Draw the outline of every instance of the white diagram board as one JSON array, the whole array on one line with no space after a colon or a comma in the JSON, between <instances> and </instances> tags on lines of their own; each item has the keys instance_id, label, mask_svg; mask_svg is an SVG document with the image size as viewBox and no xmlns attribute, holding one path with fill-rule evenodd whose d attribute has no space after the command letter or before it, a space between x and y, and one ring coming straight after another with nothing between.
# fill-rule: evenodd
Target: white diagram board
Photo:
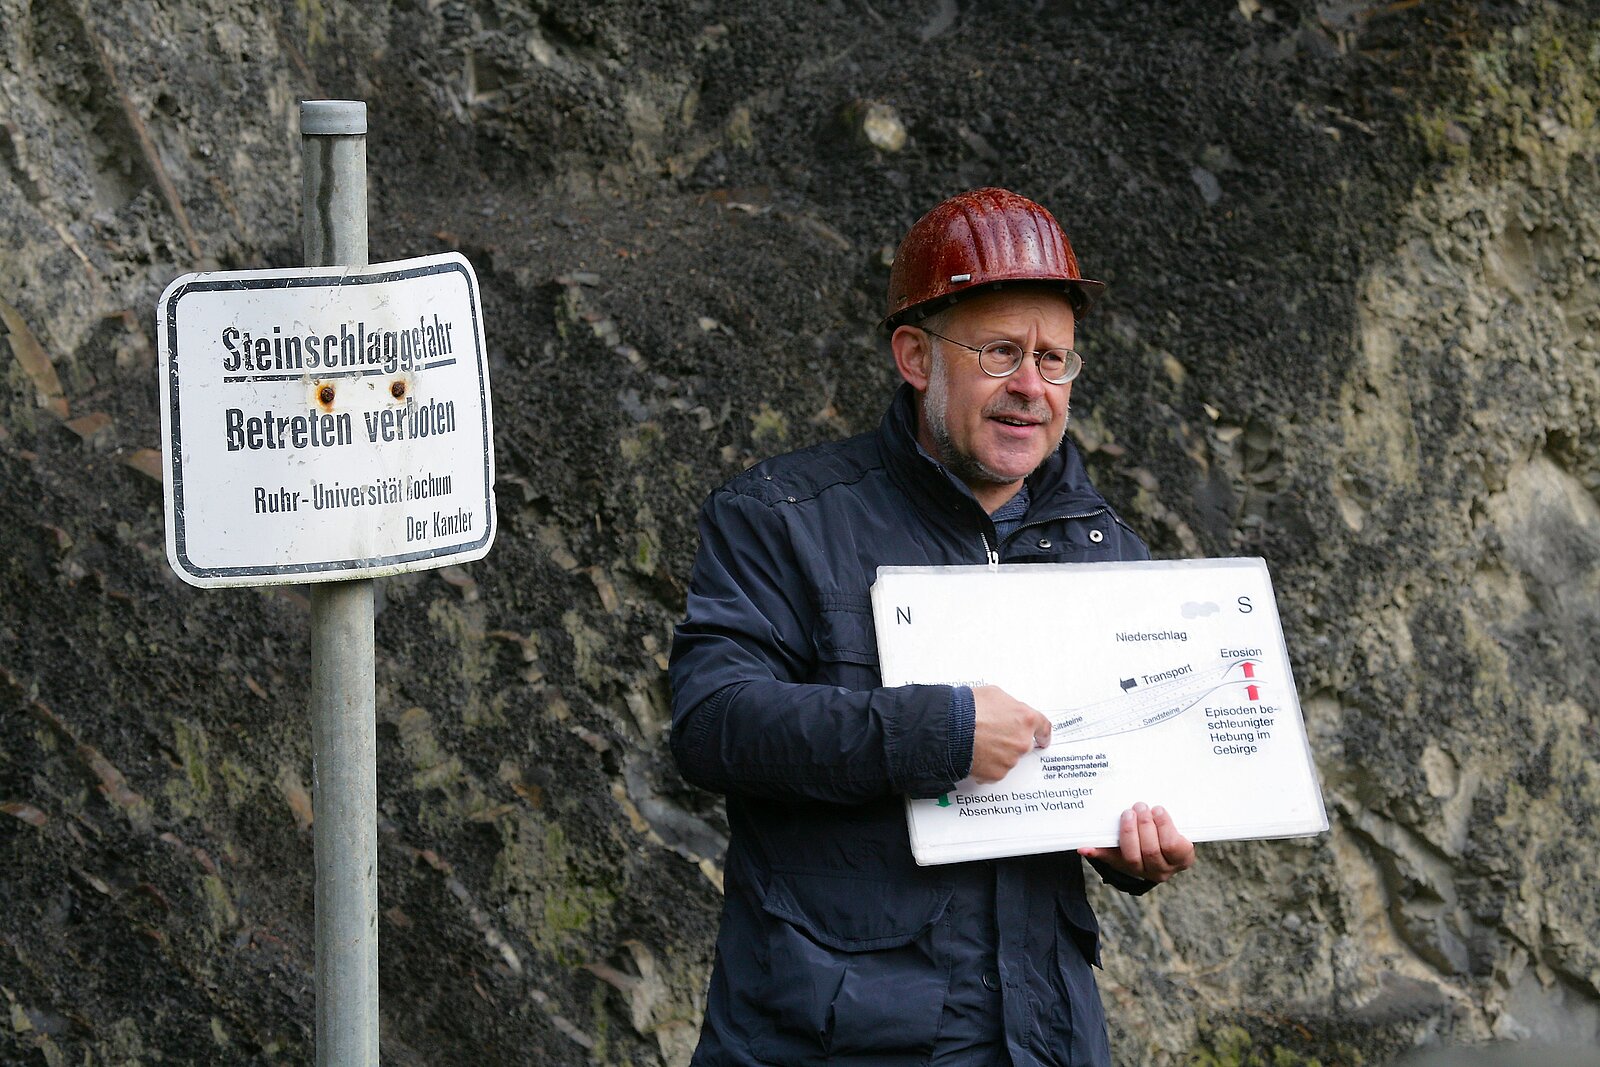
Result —
<instances>
[{"instance_id":1,"label":"white diagram board","mask_svg":"<svg viewBox=\"0 0 1600 1067\"><path fill-rule=\"evenodd\" d=\"M981 786L968 779L939 798L907 801L910 841L918 863L933 864L1117 844L1119 814L1139 800L1166 807L1183 833L1194 841L1301 836L1324 832L1328 824L1267 568L1259 558L1114 563L880 568L872 594L883 684L995 685L1048 715L1054 728L1049 746L1029 752L1002 781Z\"/></svg>"}]
</instances>

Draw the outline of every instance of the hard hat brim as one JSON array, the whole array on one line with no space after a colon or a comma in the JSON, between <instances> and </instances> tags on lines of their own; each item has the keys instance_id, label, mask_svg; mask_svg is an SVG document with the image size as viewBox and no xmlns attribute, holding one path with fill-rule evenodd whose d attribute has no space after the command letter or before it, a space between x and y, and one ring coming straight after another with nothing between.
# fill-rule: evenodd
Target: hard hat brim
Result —
<instances>
[{"instance_id":1,"label":"hard hat brim","mask_svg":"<svg viewBox=\"0 0 1600 1067\"><path fill-rule=\"evenodd\" d=\"M1020 276L1012 278L989 277L976 281L946 283L942 291L885 317L879 324L884 331L891 332L900 325L914 324L931 315L973 296L1010 287L1030 286L1058 289L1064 292L1072 303L1075 316L1080 320L1088 315L1106 288L1105 282L1091 279L1064 279L1057 277L1041 277Z\"/></svg>"}]
</instances>

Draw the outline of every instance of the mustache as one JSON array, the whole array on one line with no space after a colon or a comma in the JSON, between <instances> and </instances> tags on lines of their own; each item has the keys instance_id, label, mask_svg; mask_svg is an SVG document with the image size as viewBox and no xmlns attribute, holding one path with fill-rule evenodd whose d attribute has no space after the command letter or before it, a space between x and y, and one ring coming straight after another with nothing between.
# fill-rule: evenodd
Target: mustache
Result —
<instances>
[{"instance_id":1,"label":"mustache","mask_svg":"<svg viewBox=\"0 0 1600 1067\"><path fill-rule=\"evenodd\" d=\"M1052 414L1049 404L1042 399L1031 402L1008 395L999 396L982 410L985 417L1003 416L1034 420L1047 423L1051 420Z\"/></svg>"}]
</instances>

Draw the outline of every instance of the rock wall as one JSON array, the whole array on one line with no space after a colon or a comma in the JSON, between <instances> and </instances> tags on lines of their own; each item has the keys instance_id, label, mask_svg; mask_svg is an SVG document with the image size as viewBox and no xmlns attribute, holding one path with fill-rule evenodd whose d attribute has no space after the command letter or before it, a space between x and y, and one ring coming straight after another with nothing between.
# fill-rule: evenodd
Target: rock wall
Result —
<instances>
[{"instance_id":1,"label":"rock wall","mask_svg":"<svg viewBox=\"0 0 1600 1067\"><path fill-rule=\"evenodd\" d=\"M1162 554L1263 554L1272 566L1334 828L1324 839L1207 845L1201 868L1148 898L1097 900L1110 936L1103 990L1122 1064L1379 1064L1420 1043L1600 1037L1600 894L1594 883L1600 593L1600 454L1595 443L1600 242L1600 22L1584 6L1534 2L916 3L335 2L0 0L0 856L0 1062L310 1062L313 1018L307 608L304 589L193 591L164 562L152 307L165 282L186 270L294 264L299 246L297 100L332 95L369 100L373 260L459 247L479 270L494 378L501 536L483 563L383 581L378 620L381 965L386 1063L684 1063L695 1036L718 907L725 826L718 801L683 784L666 757L664 667L704 492L760 455L872 427L894 381L875 323L893 243L919 212L958 187L1003 183L1051 205L1110 296L1088 325L1072 430L1106 493Z\"/></svg>"}]
</instances>

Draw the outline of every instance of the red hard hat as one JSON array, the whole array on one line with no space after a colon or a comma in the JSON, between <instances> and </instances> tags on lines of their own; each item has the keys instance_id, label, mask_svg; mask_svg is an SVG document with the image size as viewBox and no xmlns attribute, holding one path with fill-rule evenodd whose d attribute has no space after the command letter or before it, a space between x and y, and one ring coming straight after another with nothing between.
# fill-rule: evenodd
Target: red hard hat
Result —
<instances>
[{"instance_id":1,"label":"red hard hat","mask_svg":"<svg viewBox=\"0 0 1600 1067\"><path fill-rule=\"evenodd\" d=\"M1040 205L1008 190L990 187L962 193L945 200L916 222L900 244L891 272L884 327L889 329L921 318L971 293L1019 282L1062 283L1078 316L1085 315L1105 285L1101 282L1082 278L1068 239L1052 215Z\"/></svg>"}]
</instances>

